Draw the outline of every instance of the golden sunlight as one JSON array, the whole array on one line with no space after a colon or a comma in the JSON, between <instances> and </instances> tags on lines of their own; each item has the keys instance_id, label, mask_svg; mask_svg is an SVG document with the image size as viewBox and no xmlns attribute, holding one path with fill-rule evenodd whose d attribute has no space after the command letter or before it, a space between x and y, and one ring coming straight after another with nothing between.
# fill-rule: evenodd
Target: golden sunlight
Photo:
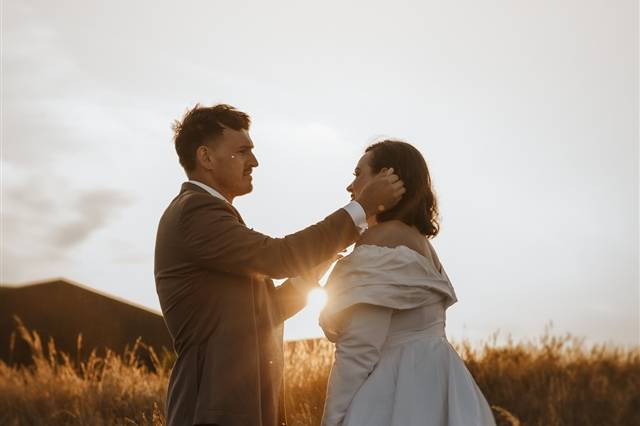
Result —
<instances>
[{"instance_id":1,"label":"golden sunlight","mask_svg":"<svg viewBox=\"0 0 640 426\"><path fill-rule=\"evenodd\" d=\"M323 289L319 288L315 288L310 291L307 296L307 307L317 312L321 311L324 307L327 301L327 294Z\"/></svg>"}]
</instances>

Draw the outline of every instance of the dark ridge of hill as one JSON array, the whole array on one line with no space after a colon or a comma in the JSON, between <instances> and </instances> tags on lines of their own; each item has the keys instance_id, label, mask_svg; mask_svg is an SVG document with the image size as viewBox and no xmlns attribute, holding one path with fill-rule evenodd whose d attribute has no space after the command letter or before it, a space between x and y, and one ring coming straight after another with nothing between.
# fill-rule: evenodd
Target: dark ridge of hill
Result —
<instances>
[{"instance_id":1,"label":"dark ridge of hill","mask_svg":"<svg viewBox=\"0 0 640 426\"><path fill-rule=\"evenodd\" d=\"M82 349L79 358L84 360L94 348L103 355L105 347L122 354L126 344L132 346L138 337L142 337L143 342L153 347L158 354L162 353L163 347L171 349L172 345L162 316L150 310L106 295L63 279L49 281L16 287L4 286L0 288L0 359L12 363L27 364L31 362L31 352L27 345L17 334L14 316L18 316L29 330L38 331L45 347L50 337L54 339L57 349L69 354L73 360L77 358L77 335L82 334ZM15 333L15 344L12 352L10 347L13 333Z\"/></svg>"}]
</instances>

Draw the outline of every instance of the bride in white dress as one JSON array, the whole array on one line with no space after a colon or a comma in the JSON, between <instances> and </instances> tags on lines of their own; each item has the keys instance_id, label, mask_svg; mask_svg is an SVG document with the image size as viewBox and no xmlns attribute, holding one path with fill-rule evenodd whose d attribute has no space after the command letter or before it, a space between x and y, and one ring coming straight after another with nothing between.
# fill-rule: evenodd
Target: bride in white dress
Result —
<instances>
[{"instance_id":1,"label":"bride in white dress","mask_svg":"<svg viewBox=\"0 0 640 426\"><path fill-rule=\"evenodd\" d=\"M463 362L448 342L445 333L445 310L457 301L454 290L428 239L438 233L437 205L426 163L418 150L403 142L387 140L370 146L356 167L354 180L347 189L355 197L368 180L384 168L392 167L404 182L407 191L397 206L380 214L370 223L352 253L339 261L333 271L326 286L329 301L320 318L320 324L329 340L336 343L335 361L330 374L322 426L482 426L495 425L491 409Z\"/></svg>"}]
</instances>

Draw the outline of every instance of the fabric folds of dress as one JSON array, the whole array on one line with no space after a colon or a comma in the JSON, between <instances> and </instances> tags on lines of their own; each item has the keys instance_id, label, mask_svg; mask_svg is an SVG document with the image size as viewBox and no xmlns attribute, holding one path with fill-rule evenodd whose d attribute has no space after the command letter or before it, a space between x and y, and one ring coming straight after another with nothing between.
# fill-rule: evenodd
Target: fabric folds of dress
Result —
<instances>
[{"instance_id":1,"label":"fabric folds of dress","mask_svg":"<svg viewBox=\"0 0 640 426\"><path fill-rule=\"evenodd\" d=\"M336 358L330 375L322 425L327 426L495 426L495 421L488 403L461 359L445 338L445 310L458 300L445 271L440 266L434 251L432 260L404 246L392 248L361 245L336 265L327 283L328 303L320 318L320 324L328 338L336 343Z\"/></svg>"},{"instance_id":2,"label":"fabric folds of dress","mask_svg":"<svg viewBox=\"0 0 640 426\"><path fill-rule=\"evenodd\" d=\"M342 319L340 314L350 307L359 304L368 304L402 310L407 310L443 301L445 309L457 302L456 294L444 269L438 270L430 260L406 246L391 248L369 245L362 245L355 248L351 254L337 263L325 287L329 302L321 314L319 322L327 338L335 343Z\"/></svg>"}]
</instances>

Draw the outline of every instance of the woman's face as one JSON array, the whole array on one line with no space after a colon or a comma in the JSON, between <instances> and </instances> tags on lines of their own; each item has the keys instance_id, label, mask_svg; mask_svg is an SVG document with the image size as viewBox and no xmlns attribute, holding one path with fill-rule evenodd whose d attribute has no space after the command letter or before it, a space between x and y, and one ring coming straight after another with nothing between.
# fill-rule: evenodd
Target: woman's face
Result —
<instances>
[{"instance_id":1,"label":"woman's face","mask_svg":"<svg viewBox=\"0 0 640 426\"><path fill-rule=\"evenodd\" d=\"M371 169L370 165L370 161L372 157L372 152L367 152L361 157L356 166L354 173L355 178L349 185L346 189L351 195L351 199L353 200L358 197L364 187L374 176Z\"/></svg>"}]
</instances>

